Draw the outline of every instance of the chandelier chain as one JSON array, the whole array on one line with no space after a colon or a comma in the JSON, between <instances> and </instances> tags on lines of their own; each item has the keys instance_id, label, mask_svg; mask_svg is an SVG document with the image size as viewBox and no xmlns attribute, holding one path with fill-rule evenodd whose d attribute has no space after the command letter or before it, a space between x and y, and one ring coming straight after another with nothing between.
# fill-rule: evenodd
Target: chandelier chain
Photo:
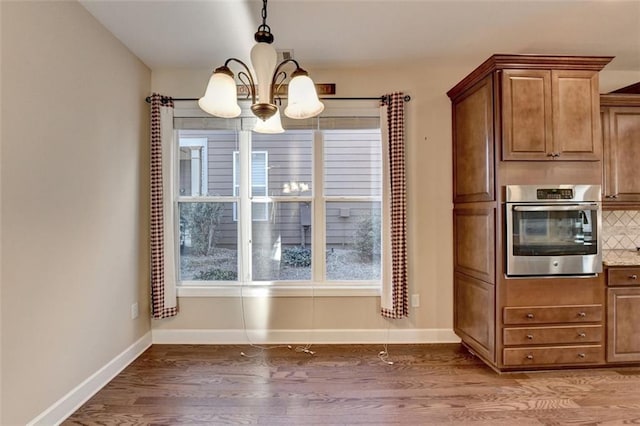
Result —
<instances>
[{"instance_id":1,"label":"chandelier chain","mask_svg":"<svg viewBox=\"0 0 640 426\"><path fill-rule=\"evenodd\" d=\"M271 31L269 25L266 24L267 16L267 0L263 0L263 5L261 13L262 20L262 24L258 27L258 31L261 32L265 33L265 35L271 35Z\"/></svg>"}]
</instances>

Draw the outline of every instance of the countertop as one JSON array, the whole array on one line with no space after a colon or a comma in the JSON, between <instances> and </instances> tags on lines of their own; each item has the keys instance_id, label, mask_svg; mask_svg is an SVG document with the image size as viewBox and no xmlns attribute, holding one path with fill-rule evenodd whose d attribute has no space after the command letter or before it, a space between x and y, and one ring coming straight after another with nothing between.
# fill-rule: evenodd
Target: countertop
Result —
<instances>
[{"instance_id":1,"label":"countertop","mask_svg":"<svg viewBox=\"0 0 640 426\"><path fill-rule=\"evenodd\" d=\"M629 250L603 250L603 262L605 266L640 266L640 252L636 250L627 249Z\"/></svg>"}]
</instances>

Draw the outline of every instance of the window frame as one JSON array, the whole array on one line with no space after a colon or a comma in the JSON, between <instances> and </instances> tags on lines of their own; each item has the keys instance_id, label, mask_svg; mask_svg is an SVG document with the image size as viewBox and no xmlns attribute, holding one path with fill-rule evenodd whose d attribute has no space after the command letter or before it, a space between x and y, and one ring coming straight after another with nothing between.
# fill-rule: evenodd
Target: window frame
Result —
<instances>
[{"instance_id":1,"label":"window frame","mask_svg":"<svg viewBox=\"0 0 640 426\"><path fill-rule=\"evenodd\" d=\"M324 142L321 131L315 126L307 129L313 132L312 155L312 182L311 195L299 196L263 196L267 203L294 202L308 202L311 207L311 225L312 253L311 279L302 281L249 281L251 259L252 249L250 240L252 221L242 220L242 213L238 229L238 281L198 281L178 280L177 290L180 297L204 297L273 296L283 297L328 296L332 297L339 296L351 297L358 296L379 296L382 288L383 270L378 280L348 280L342 281L326 279L326 205L330 202L379 202L381 206L381 216L385 215L385 205L382 195L368 196L324 196ZM231 202L238 206L241 213L251 206L250 181L251 173L246 167L241 172L241 178L248 179L249 185L244 185L244 191L236 191L236 174L234 169L232 193L239 196L214 196L186 197L175 194L174 203L177 208L179 202ZM242 151L245 158L252 158L251 133L244 124L247 118L242 118L240 126L235 128L239 141L237 155L242 160ZM388 238L389 232L382 219L382 239ZM266 187L268 191L268 161L265 170ZM176 127L176 139L180 140L179 129ZM381 177L384 186L385 174L383 170ZM233 125L226 125L223 129L231 129ZM384 255L380 267L384 270ZM190 115L179 115L179 117L194 117ZM177 256L175 260L179 263L181 257ZM384 145L381 140L381 150Z\"/></svg>"}]
</instances>

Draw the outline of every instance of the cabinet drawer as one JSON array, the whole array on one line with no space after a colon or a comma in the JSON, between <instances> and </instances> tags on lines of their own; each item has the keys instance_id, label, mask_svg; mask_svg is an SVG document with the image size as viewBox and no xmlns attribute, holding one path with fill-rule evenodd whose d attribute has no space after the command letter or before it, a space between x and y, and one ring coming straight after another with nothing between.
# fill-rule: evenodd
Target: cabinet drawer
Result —
<instances>
[{"instance_id":1,"label":"cabinet drawer","mask_svg":"<svg viewBox=\"0 0 640 426\"><path fill-rule=\"evenodd\" d=\"M532 324L557 323L598 322L602 320L603 314L602 305L572 305L570 306L546 306L524 307L510 307L504 308L503 317L504 324Z\"/></svg>"},{"instance_id":2,"label":"cabinet drawer","mask_svg":"<svg viewBox=\"0 0 640 426\"><path fill-rule=\"evenodd\" d=\"M549 344L571 344L594 343L601 343L603 338L603 327L599 325L585 325L583 326L567 326L545 327L509 328L504 328L503 341L504 345L526 345Z\"/></svg>"},{"instance_id":3,"label":"cabinet drawer","mask_svg":"<svg viewBox=\"0 0 640 426\"><path fill-rule=\"evenodd\" d=\"M604 363L604 355L603 346L599 345L584 345L582 346L540 347L530 348L507 348L503 350L503 362L505 366L538 365L586 364Z\"/></svg>"},{"instance_id":4,"label":"cabinet drawer","mask_svg":"<svg viewBox=\"0 0 640 426\"><path fill-rule=\"evenodd\" d=\"M607 272L607 284L610 286L633 285L640 285L640 268L609 268Z\"/></svg>"}]
</instances>

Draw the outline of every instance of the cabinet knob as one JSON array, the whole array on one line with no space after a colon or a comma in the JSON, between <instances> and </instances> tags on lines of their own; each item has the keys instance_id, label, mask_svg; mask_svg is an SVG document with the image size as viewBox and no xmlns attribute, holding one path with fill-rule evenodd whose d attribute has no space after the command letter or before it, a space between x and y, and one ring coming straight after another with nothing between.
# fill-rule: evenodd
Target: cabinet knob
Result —
<instances>
[{"instance_id":1,"label":"cabinet knob","mask_svg":"<svg viewBox=\"0 0 640 426\"><path fill-rule=\"evenodd\" d=\"M586 354L584 353L579 353L578 356L580 358L585 358L586 356Z\"/></svg>"},{"instance_id":2,"label":"cabinet knob","mask_svg":"<svg viewBox=\"0 0 640 426\"><path fill-rule=\"evenodd\" d=\"M586 333L582 332L579 332L578 335L578 337L583 338L587 337L586 336Z\"/></svg>"},{"instance_id":3,"label":"cabinet knob","mask_svg":"<svg viewBox=\"0 0 640 426\"><path fill-rule=\"evenodd\" d=\"M532 354L528 354L527 356L526 354L526 359L530 360L534 360L532 359L534 358Z\"/></svg>"},{"instance_id":4,"label":"cabinet knob","mask_svg":"<svg viewBox=\"0 0 640 426\"><path fill-rule=\"evenodd\" d=\"M525 337L529 340L533 340L534 336L531 334L529 334Z\"/></svg>"},{"instance_id":5,"label":"cabinet knob","mask_svg":"<svg viewBox=\"0 0 640 426\"><path fill-rule=\"evenodd\" d=\"M629 279L633 280L637 280L638 276L635 274L633 274L629 276Z\"/></svg>"},{"instance_id":6,"label":"cabinet knob","mask_svg":"<svg viewBox=\"0 0 640 426\"><path fill-rule=\"evenodd\" d=\"M534 318L534 314L532 313L527 313L526 316L527 319L532 319Z\"/></svg>"},{"instance_id":7,"label":"cabinet knob","mask_svg":"<svg viewBox=\"0 0 640 426\"><path fill-rule=\"evenodd\" d=\"M619 197L616 195L605 195L605 198L608 199L616 199Z\"/></svg>"},{"instance_id":8,"label":"cabinet knob","mask_svg":"<svg viewBox=\"0 0 640 426\"><path fill-rule=\"evenodd\" d=\"M579 317L583 318L586 317L586 313L584 312L579 312L578 314L578 318Z\"/></svg>"}]
</instances>

